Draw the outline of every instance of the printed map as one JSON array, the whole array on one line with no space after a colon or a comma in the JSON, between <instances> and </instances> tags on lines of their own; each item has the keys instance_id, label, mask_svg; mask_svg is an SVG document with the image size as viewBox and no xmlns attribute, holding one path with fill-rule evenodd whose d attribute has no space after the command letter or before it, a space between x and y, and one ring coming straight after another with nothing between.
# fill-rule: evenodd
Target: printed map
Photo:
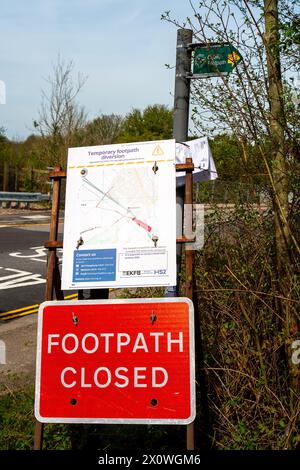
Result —
<instances>
[{"instance_id":1,"label":"printed map","mask_svg":"<svg viewBox=\"0 0 300 470\"><path fill-rule=\"evenodd\" d=\"M79 148L69 149L67 178L62 280L63 289L110 287L167 286L176 284L176 209L175 140L162 141Z\"/></svg>"}]
</instances>

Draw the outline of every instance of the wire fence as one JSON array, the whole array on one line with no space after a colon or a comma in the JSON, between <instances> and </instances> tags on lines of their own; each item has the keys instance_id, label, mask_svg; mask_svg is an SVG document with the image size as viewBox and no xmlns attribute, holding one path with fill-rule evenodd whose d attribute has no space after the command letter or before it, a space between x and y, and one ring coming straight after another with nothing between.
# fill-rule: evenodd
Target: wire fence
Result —
<instances>
[{"instance_id":1,"label":"wire fence","mask_svg":"<svg viewBox=\"0 0 300 470\"><path fill-rule=\"evenodd\" d=\"M270 200L268 190L267 188L253 183L234 181L226 181L217 179L212 181L195 183L193 194L195 203L210 204L268 204Z\"/></svg>"}]
</instances>

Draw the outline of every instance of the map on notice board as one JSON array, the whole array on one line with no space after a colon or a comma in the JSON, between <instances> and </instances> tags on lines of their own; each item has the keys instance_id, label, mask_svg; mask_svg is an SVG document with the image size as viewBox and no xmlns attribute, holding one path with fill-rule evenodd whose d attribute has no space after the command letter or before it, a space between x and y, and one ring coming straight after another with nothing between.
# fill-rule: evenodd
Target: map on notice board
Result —
<instances>
[{"instance_id":1,"label":"map on notice board","mask_svg":"<svg viewBox=\"0 0 300 470\"><path fill-rule=\"evenodd\" d=\"M75 148L69 149L68 159L65 215L62 284L62 289L111 287L166 286L176 284L176 224L175 167L175 140L160 141Z\"/></svg>"}]
</instances>

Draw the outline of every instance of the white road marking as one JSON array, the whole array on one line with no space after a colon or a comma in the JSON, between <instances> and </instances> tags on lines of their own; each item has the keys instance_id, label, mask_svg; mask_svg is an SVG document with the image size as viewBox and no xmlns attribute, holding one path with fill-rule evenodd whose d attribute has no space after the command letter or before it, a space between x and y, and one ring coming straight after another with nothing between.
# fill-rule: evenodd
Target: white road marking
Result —
<instances>
[{"instance_id":1,"label":"white road marking","mask_svg":"<svg viewBox=\"0 0 300 470\"><path fill-rule=\"evenodd\" d=\"M37 254L33 254L25 255L21 253L23 252L17 252L9 253L9 256L11 256L19 258L28 258L33 259L37 258L44 257L47 255L47 249L42 246L37 246L39 247L31 247L30 250L34 250L36 253Z\"/></svg>"},{"instance_id":2,"label":"white road marking","mask_svg":"<svg viewBox=\"0 0 300 470\"><path fill-rule=\"evenodd\" d=\"M6 275L0 277L0 291L5 289L21 287L38 284L45 283L45 279L42 278L40 274L34 274L26 271L16 270L16 269L0 267L0 269L10 273L15 273Z\"/></svg>"},{"instance_id":3,"label":"white road marking","mask_svg":"<svg viewBox=\"0 0 300 470\"><path fill-rule=\"evenodd\" d=\"M31 260L32 261L36 261L44 263L48 262L47 261L47 250L45 247L41 246L36 246L38 247L31 247L30 250L34 250L37 254L33 254L25 255L21 253L23 252L17 252L9 253L9 256L20 258L27 258ZM60 260L61 256L60 256L62 253L62 249L57 249L57 254Z\"/></svg>"}]
</instances>

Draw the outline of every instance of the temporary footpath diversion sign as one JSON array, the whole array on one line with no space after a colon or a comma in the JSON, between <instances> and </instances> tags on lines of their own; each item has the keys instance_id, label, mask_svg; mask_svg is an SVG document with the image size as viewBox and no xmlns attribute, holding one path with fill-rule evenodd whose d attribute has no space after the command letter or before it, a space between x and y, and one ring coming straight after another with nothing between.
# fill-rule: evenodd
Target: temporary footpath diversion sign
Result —
<instances>
[{"instance_id":1,"label":"temporary footpath diversion sign","mask_svg":"<svg viewBox=\"0 0 300 470\"><path fill-rule=\"evenodd\" d=\"M68 156L63 258L62 279L62 289L102 288L149 286L176 286L176 203L175 172L175 140L157 141L74 148L69 149Z\"/></svg>"},{"instance_id":2,"label":"temporary footpath diversion sign","mask_svg":"<svg viewBox=\"0 0 300 470\"><path fill-rule=\"evenodd\" d=\"M42 303L39 311L35 411L35 416L39 422L80 423L190 424L195 418L195 370L193 304L188 298L149 298L143 299L76 301L51 301Z\"/></svg>"}]
</instances>

